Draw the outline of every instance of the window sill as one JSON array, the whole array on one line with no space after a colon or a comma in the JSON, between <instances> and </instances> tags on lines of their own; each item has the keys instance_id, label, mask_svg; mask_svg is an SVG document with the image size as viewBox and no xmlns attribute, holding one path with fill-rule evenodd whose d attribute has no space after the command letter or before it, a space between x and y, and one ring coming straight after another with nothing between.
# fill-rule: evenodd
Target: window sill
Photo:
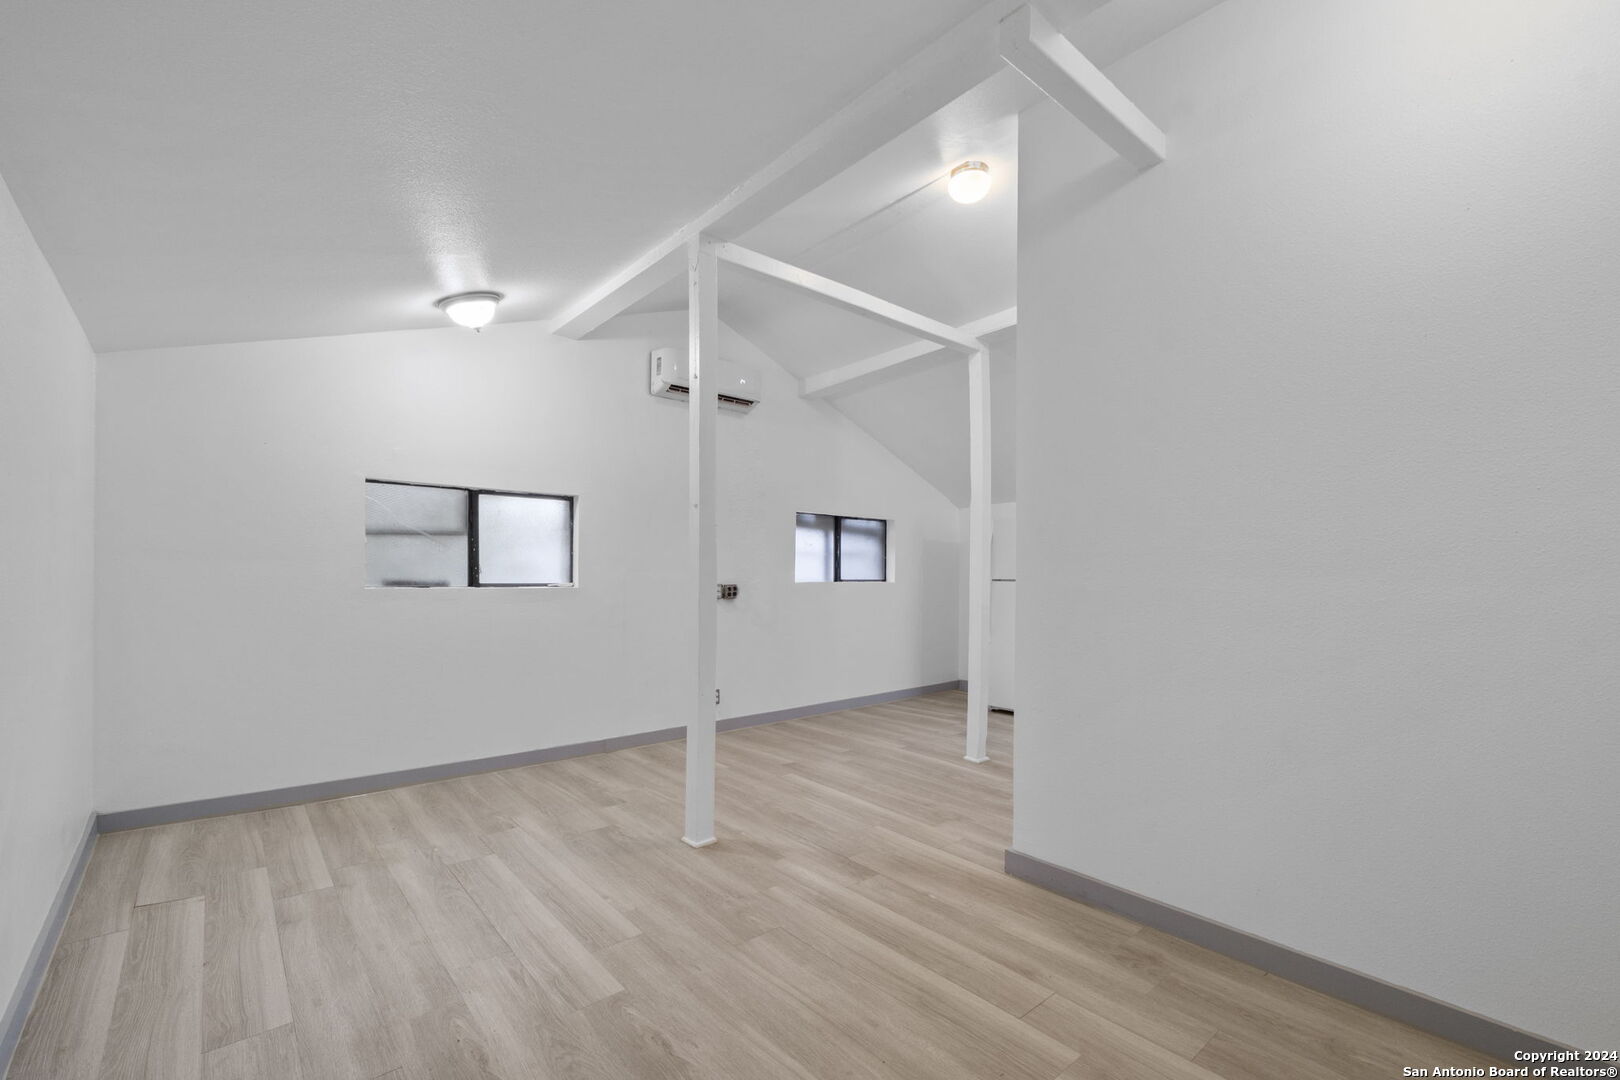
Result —
<instances>
[{"instance_id":1,"label":"window sill","mask_svg":"<svg viewBox=\"0 0 1620 1080\"><path fill-rule=\"evenodd\" d=\"M367 592L488 592L511 591L562 591L579 589L578 583L560 584L510 585L452 586L364 585L363 589Z\"/></svg>"}]
</instances>

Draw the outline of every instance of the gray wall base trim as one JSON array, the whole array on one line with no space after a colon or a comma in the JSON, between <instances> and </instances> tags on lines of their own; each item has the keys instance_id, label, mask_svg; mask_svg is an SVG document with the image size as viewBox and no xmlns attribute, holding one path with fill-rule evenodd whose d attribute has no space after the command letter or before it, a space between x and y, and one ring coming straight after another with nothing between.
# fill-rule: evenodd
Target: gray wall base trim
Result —
<instances>
[{"instance_id":1,"label":"gray wall base trim","mask_svg":"<svg viewBox=\"0 0 1620 1080\"><path fill-rule=\"evenodd\" d=\"M90 857L97 832L97 817L93 812L88 819L73 859L63 879L16 988L0 1020L0 1078L6 1075L30 1011L36 999Z\"/></svg>"},{"instance_id":2,"label":"gray wall base trim","mask_svg":"<svg viewBox=\"0 0 1620 1080\"><path fill-rule=\"evenodd\" d=\"M958 680L952 680L935 684L844 699L746 716L723 719L717 724L717 730L722 732L781 721L870 706L928 694L959 689Z\"/></svg>"},{"instance_id":3,"label":"gray wall base trim","mask_svg":"<svg viewBox=\"0 0 1620 1080\"><path fill-rule=\"evenodd\" d=\"M685 727L668 728L509 754L295 786L152 807L102 813L97 819L98 832L118 831L326 799L593 754L685 738ZM716 730L724 731L877 704L957 688L957 682L953 681L720 720Z\"/></svg>"},{"instance_id":4,"label":"gray wall base trim","mask_svg":"<svg viewBox=\"0 0 1620 1080\"><path fill-rule=\"evenodd\" d=\"M1003 858L1007 873L1069 898L1099 907L1337 998L1509 1062L1515 1050L1568 1050L1572 1048L1406 988L1401 987L1009 848Z\"/></svg>"}]
</instances>

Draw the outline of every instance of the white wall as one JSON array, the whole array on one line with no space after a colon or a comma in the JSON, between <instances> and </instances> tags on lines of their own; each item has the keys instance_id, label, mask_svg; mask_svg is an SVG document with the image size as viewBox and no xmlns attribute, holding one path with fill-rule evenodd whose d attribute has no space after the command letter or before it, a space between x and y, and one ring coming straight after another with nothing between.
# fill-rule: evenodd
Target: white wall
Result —
<instances>
[{"instance_id":1,"label":"white wall","mask_svg":"<svg viewBox=\"0 0 1620 1080\"><path fill-rule=\"evenodd\" d=\"M1594 0L1561 3L1230 0L1110 70L1171 136L1171 162L1131 179L1070 118L1043 104L1021 126L1019 471L1021 596L1015 846L1025 852L1559 1040L1596 1047L1620 1045L1620 787L1620 559L1620 107L1620 5Z\"/></svg>"},{"instance_id":2,"label":"white wall","mask_svg":"<svg viewBox=\"0 0 1620 1080\"><path fill-rule=\"evenodd\" d=\"M71 309L4 184L0 180L0 522L0 807L0 1009L10 1000L85 828L91 808L92 513L93 509L94 357Z\"/></svg>"},{"instance_id":3,"label":"white wall","mask_svg":"<svg viewBox=\"0 0 1620 1080\"><path fill-rule=\"evenodd\" d=\"M110 354L100 359L98 806L113 811L501 754L674 726L688 625L685 405L647 394L648 349L685 342L684 313L621 319L600 341L571 342L546 336L538 324L495 325L476 335L457 328ZM720 414L720 576L743 591L720 608L720 677L727 717L953 680L955 676L957 520L949 502L829 406L798 401L794 380L734 336L726 351L766 365L769 396L751 415ZM579 589L364 590L362 479L369 477L578 495ZM891 518L894 580L881 586L793 584L793 514L801 509Z\"/></svg>"}]
</instances>

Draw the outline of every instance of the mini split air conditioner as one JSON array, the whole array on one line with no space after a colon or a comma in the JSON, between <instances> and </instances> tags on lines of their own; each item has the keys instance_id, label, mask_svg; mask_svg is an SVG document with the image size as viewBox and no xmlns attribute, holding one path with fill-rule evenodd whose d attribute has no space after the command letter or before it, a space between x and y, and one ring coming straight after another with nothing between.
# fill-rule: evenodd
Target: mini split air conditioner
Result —
<instances>
[{"instance_id":1,"label":"mini split air conditioner","mask_svg":"<svg viewBox=\"0 0 1620 1080\"><path fill-rule=\"evenodd\" d=\"M721 357L718 361L717 382L718 404L720 408L741 412L749 412L762 398L762 380L756 369ZM650 355L650 391L653 395L685 400L690 396L690 372L687 350L684 346L655 349Z\"/></svg>"}]
</instances>

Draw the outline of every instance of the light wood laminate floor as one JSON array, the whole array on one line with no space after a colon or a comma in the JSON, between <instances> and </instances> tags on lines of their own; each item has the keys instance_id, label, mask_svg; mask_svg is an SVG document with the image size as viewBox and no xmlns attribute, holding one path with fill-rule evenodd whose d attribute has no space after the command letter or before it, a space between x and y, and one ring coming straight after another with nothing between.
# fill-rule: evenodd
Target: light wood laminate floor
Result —
<instances>
[{"instance_id":1,"label":"light wood laminate floor","mask_svg":"<svg viewBox=\"0 0 1620 1080\"><path fill-rule=\"evenodd\" d=\"M12 1080L522 1080L541 1077L879 1080L1167 1078L1248 1080L1399 1076L1403 1064L1485 1064L1481 1056L1002 874L999 864L1010 837L1011 720L993 719L990 765L961 760L963 695L950 693L728 733L719 738L719 846L695 851L680 844L683 745L670 743L310 804L102 836L9 1075Z\"/></svg>"}]
</instances>

